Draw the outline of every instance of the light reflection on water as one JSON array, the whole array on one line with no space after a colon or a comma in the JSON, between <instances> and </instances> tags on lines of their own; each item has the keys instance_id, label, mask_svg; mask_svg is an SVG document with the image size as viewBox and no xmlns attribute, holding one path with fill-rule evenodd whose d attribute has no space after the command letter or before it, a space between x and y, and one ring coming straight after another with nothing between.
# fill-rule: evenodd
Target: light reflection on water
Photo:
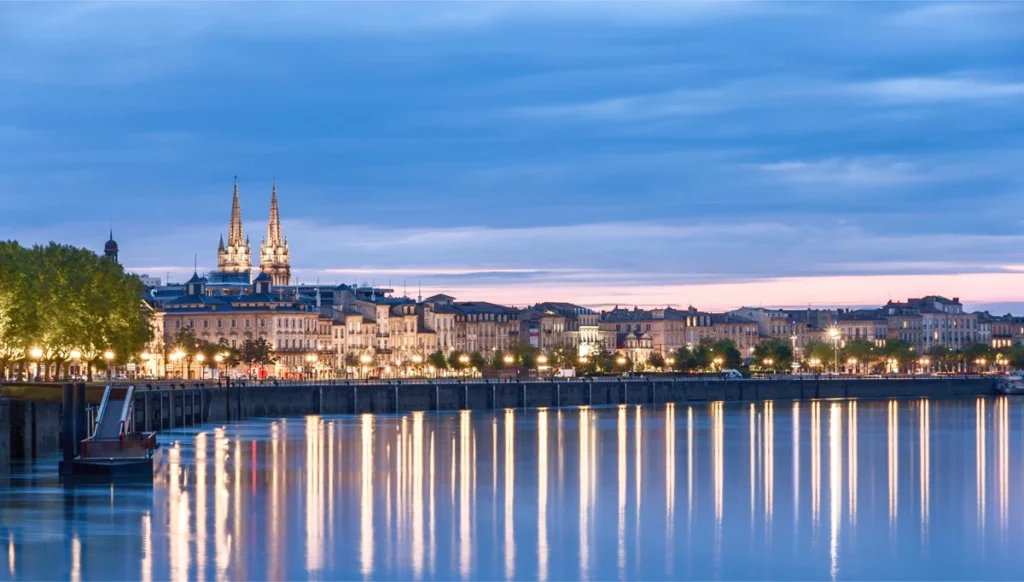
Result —
<instances>
[{"instance_id":1,"label":"light reflection on water","mask_svg":"<svg viewBox=\"0 0 1024 582\"><path fill-rule=\"evenodd\" d=\"M343 578L464 579L476 578L603 579L875 578L960 579L1024 578L1016 550L1024 530L1024 401L1004 398L948 401L838 401L611 408L307 418L246 422L194 432L165 433L167 466L151 487L98 485L63 487L48 466L0 483L0 561L0 579L89 579L194 580Z\"/></svg>"}]
</instances>

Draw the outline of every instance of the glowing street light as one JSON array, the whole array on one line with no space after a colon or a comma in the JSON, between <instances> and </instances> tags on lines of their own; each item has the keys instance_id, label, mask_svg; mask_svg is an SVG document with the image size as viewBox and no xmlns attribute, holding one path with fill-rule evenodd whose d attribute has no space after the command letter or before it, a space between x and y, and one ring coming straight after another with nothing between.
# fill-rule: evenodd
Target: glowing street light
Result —
<instances>
[{"instance_id":1,"label":"glowing street light","mask_svg":"<svg viewBox=\"0 0 1024 582\"><path fill-rule=\"evenodd\" d=\"M503 362L508 365L509 365L513 364L515 359L513 355L509 354L506 354L503 358Z\"/></svg>"},{"instance_id":2,"label":"glowing street light","mask_svg":"<svg viewBox=\"0 0 1024 582\"><path fill-rule=\"evenodd\" d=\"M839 329L833 326L828 329L828 336L832 339L834 346L834 370L838 375L838 345L839 339L841 334Z\"/></svg>"},{"instance_id":3,"label":"glowing street light","mask_svg":"<svg viewBox=\"0 0 1024 582\"><path fill-rule=\"evenodd\" d=\"M627 361L625 357L621 356L619 356L616 361L620 365L625 365Z\"/></svg>"},{"instance_id":4,"label":"glowing street light","mask_svg":"<svg viewBox=\"0 0 1024 582\"><path fill-rule=\"evenodd\" d=\"M669 357L665 359L665 361L666 365L670 367L674 366L676 361L674 357Z\"/></svg>"},{"instance_id":5,"label":"glowing street light","mask_svg":"<svg viewBox=\"0 0 1024 582\"><path fill-rule=\"evenodd\" d=\"M418 365L422 363L423 362L423 358L422 356L418 354L413 354L412 359L413 363Z\"/></svg>"},{"instance_id":6,"label":"glowing street light","mask_svg":"<svg viewBox=\"0 0 1024 582\"><path fill-rule=\"evenodd\" d=\"M545 354L540 354L537 358L537 363L541 366L543 366L547 364L548 360L547 356L543 355Z\"/></svg>"}]
</instances>

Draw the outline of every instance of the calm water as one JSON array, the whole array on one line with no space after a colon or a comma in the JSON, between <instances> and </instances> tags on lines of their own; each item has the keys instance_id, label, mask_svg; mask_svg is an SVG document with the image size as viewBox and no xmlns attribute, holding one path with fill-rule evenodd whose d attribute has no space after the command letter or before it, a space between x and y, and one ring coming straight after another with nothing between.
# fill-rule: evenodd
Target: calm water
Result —
<instances>
[{"instance_id":1,"label":"calm water","mask_svg":"<svg viewBox=\"0 0 1024 582\"><path fill-rule=\"evenodd\" d=\"M151 487L61 486L51 470L14 477L0 488L0 579L289 579L390 578L413 579L518 578L573 579L901 578L932 579L1024 578L1020 548L1024 539L1024 400L1002 398L957 401L819 402L684 406L349 417L320 417L240 423L196 432L164 433L168 465Z\"/></svg>"}]
</instances>

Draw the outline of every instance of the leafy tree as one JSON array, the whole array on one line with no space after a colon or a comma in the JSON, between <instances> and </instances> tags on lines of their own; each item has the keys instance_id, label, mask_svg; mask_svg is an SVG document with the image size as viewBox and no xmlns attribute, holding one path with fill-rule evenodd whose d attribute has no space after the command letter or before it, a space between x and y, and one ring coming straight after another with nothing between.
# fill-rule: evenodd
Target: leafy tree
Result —
<instances>
[{"instance_id":1,"label":"leafy tree","mask_svg":"<svg viewBox=\"0 0 1024 582\"><path fill-rule=\"evenodd\" d=\"M469 359L470 359L469 363L475 370L482 371L486 364L486 360L482 354L478 351L475 351L470 354Z\"/></svg>"},{"instance_id":2,"label":"leafy tree","mask_svg":"<svg viewBox=\"0 0 1024 582\"><path fill-rule=\"evenodd\" d=\"M452 370L461 371L468 367L468 361L463 363L462 358L467 355L457 350L454 350L449 353L447 359L448 365Z\"/></svg>"},{"instance_id":3,"label":"leafy tree","mask_svg":"<svg viewBox=\"0 0 1024 582\"><path fill-rule=\"evenodd\" d=\"M627 356L623 354L615 354L612 370L615 373L620 374L629 371L633 369L633 361Z\"/></svg>"},{"instance_id":4,"label":"leafy tree","mask_svg":"<svg viewBox=\"0 0 1024 582\"><path fill-rule=\"evenodd\" d=\"M577 363L576 354L576 350L568 346L558 346L550 350L548 357L548 365L555 367L572 367Z\"/></svg>"},{"instance_id":5,"label":"leafy tree","mask_svg":"<svg viewBox=\"0 0 1024 582\"><path fill-rule=\"evenodd\" d=\"M253 339L246 339L242 344L240 351L240 355L241 361L247 363L250 369L257 366L269 366L275 363L277 360L273 352L273 347L264 337Z\"/></svg>"},{"instance_id":6,"label":"leafy tree","mask_svg":"<svg viewBox=\"0 0 1024 582\"><path fill-rule=\"evenodd\" d=\"M427 358L427 364L440 371L446 369L448 366L448 361L445 355L441 350L437 350L429 355Z\"/></svg>"},{"instance_id":7,"label":"leafy tree","mask_svg":"<svg viewBox=\"0 0 1024 582\"><path fill-rule=\"evenodd\" d=\"M615 354L610 353L602 343L596 350L588 354L585 361L581 361L579 369L582 374L587 375L606 374L612 371L615 365Z\"/></svg>"},{"instance_id":8,"label":"leafy tree","mask_svg":"<svg viewBox=\"0 0 1024 582\"><path fill-rule=\"evenodd\" d=\"M988 344L980 343L974 343L963 349L963 359L968 367L980 372L988 369L994 357L992 348ZM980 363L981 359L985 361L985 364Z\"/></svg>"},{"instance_id":9,"label":"leafy tree","mask_svg":"<svg viewBox=\"0 0 1024 582\"><path fill-rule=\"evenodd\" d=\"M904 370L913 364L918 358L916 354L909 343L905 341L897 339L888 339L880 352L887 363L894 362L898 370Z\"/></svg>"},{"instance_id":10,"label":"leafy tree","mask_svg":"<svg viewBox=\"0 0 1024 582\"><path fill-rule=\"evenodd\" d=\"M812 369L821 370L830 370L833 366L834 358L835 360L834 346L825 343L820 341L811 341L804 348L805 364ZM811 364L812 361L817 361L817 367Z\"/></svg>"},{"instance_id":11,"label":"leafy tree","mask_svg":"<svg viewBox=\"0 0 1024 582\"><path fill-rule=\"evenodd\" d=\"M665 357L661 354L657 352L653 352L649 357L647 363L651 366L656 369L663 369L666 364Z\"/></svg>"},{"instance_id":12,"label":"leafy tree","mask_svg":"<svg viewBox=\"0 0 1024 582\"><path fill-rule=\"evenodd\" d=\"M517 341L510 345L507 352L512 355L516 365L526 368L535 368L537 364L536 358L542 353L538 348L532 347L529 343L522 341Z\"/></svg>"},{"instance_id":13,"label":"leafy tree","mask_svg":"<svg viewBox=\"0 0 1024 582\"><path fill-rule=\"evenodd\" d=\"M932 366L934 366L941 371L949 364L953 356L952 351L946 346L941 344L932 345L924 354L929 358Z\"/></svg>"},{"instance_id":14,"label":"leafy tree","mask_svg":"<svg viewBox=\"0 0 1024 582\"><path fill-rule=\"evenodd\" d=\"M1012 366L1016 369L1020 369L1024 368L1024 346L1020 345L1014 345L1009 350L1007 356Z\"/></svg>"},{"instance_id":15,"label":"leafy tree","mask_svg":"<svg viewBox=\"0 0 1024 582\"><path fill-rule=\"evenodd\" d=\"M503 370L507 365L505 359L506 354L499 351L495 351L492 356L490 363L491 367L497 370Z\"/></svg>"},{"instance_id":16,"label":"leafy tree","mask_svg":"<svg viewBox=\"0 0 1024 582\"><path fill-rule=\"evenodd\" d=\"M760 341L754 348L753 358L757 365L765 369L776 370L786 370L791 367L793 356L793 351L791 343L779 338L771 338Z\"/></svg>"},{"instance_id":17,"label":"leafy tree","mask_svg":"<svg viewBox=\"0 0 1024 582\"><path fill-rule=\"evenodd\" d=\"M222 366L223 364L226 369L234 368L241 364L242 360L240 349L230 345L229 341L225 338L220 338L217 344L217 351L223 358Z\"/></svg>"},{"instance_id":18,"label":"leafy tree","mask_svg":"<svg viewBox=\"0 0 1024 582\"><path fill-rule=\"evenodd\" d=\"M675 361L675 367L677 370L691 372L699 369L703 367L703 361L695 349L684 347L677 349L674 355Z\"/></svg>"},{"instance_id":19,"label":"leafy tree","mask_svg":"<svg viewBox=\"0 0 1024 582\"><path fill-rule=\"evenodd\" d=\"M845 361L852 359L856 360L855 370L870 369L879 356L879 352L875 345L869 340L857 338L850 340L842 350L841 358Z\"/></svg>"},{"instance_id":20,"label":"leafy tree","mask_svg":"<svg viewBox=\"0 0 1024 582\"><path fill-rule=\"evenodd\" d=\"M79 352L90 373L93 366L104 361L103 354L110 350L115 354L114 365L134 361L152 335L146 312L141 308L144 288L137 277L125 273L120 265L85 249L54 243L27 249L14 242L2 242L0 248L0 367L9 371L13 364L19 364L22 371L27 370L32 350L37 348L41 353L37 363L46 370L52 369L55 375L67 374L72 352Z\"/></svg>"},{"instance_id":21,"label":"leafy tree","mask_svg":"<svg viewBox=\"0 0 1024 582\"><path fill-rule=\"evenodd\" d=\"M716 359L721 359L720 368L724 369L733 368L739 368L742 364L742 356L735 342L730 339L721 339L712 341L702 341L700 346L705 358L705 367L709 368L720 365L714 363Z\"/></svg>"}]
</instances>

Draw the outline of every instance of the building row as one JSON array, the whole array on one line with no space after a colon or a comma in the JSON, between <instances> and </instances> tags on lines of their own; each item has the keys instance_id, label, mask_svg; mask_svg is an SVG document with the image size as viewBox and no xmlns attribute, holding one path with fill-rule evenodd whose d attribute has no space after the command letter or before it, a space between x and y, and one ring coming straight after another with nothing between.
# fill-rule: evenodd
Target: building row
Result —
<instances>
[{"instance_id":1,"label":"building row","mask_svg":"<svg viewBox=\"0 0 1024 582\"><path fill-rule=\"evenodd\" d=\"M396 295L393 289L345 284L327 287L291 284L289 244L281 233L276 184L272 185L267 234L261 242L259 274L252 279L250 244L243 231L237 182L234 187L227 241L222 237L218 246L218 270L205 277L196 274L182 286L144 277L155 335L147 352L148 375L180 375L171 356L177 338L186 328L200 340L240 347L248 340L264 339L273 350L276 364L245 373L279 377L391 374L425 363L432 352L478 352L488 358L524 343L549 354L560 349L582 357L603 350L620 353L641 364L655 354L668 355L706 340L732 340L746 359L752 357L755 345L768 337L791 342L797 354L813 342L865 340L881 347L891 338L905 341L922 354L937 344L956 350L978 342L1001 348L1024 343L1024 318L965 312L959 299L933 296L888 303L876 309L773 309L749 306L723 313L668 307L655 309L615 308L601 312L571 303L547 302L520 308L476 301L461 301L444 293L425 298ZM118 247L111 234L103 251L117 261Z\"/></svg>"}]
</instances>

